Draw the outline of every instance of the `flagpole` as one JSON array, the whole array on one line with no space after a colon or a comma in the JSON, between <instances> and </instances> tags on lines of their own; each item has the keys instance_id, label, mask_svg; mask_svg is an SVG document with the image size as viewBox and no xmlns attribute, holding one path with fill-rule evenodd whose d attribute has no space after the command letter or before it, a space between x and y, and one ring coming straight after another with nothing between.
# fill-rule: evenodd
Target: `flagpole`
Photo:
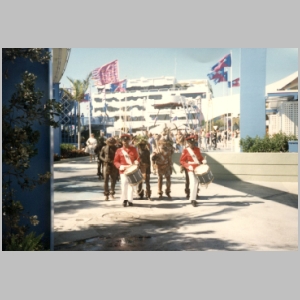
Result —
<instances>
[{"instance_id":1,"label":"flagpole","mask_svg":"<svg viewBox=\"0 0 300 300\"><path fill-rule=\"evenodd\" d=\"M232 117L232 113L231 111L231 150L233 153L233 131L232 129L233 129L232 125L233 127ZM232 58L232 50L230 51L231 55L231 81L233 80L232 75L233 64L232 63L233 59ZM232 92L233 88L232 87L232 82L231 85L231 104L233 100L232 97L233 93Z\"/></svg>"},{"instance_id":2,"label":"flagpole","mask_svg":"<svg viewBox=\"0 0 300 300\"><path fill-rule=\"evenodd\" d=\"M88 101L89 105L89 136L91 136L91 98L92 100L91 93L91 85L90 88L89 103Z\"/></svg>"},{"instance_id":3,"label":"flagpole","mask_svg":"<svg viewBox=\"0 0 300 300\"><path fill-rule=\"evenodd\" d=\"M106 101L106 84L104 84L104 110L105 114L104 119L104 123L103 127L104 129L104 134L106 137L106 127L107 119L107 115L106 108L107 110Z\"/></svg>"},{"instance_id":4,"label":"flagpole","mask_svg":"<svg viewBox=\"0 0 300 300\"><path fill-rule=\"evenodd\" d=\"M125 97L125 101L124 116L124 121L125 121L124 125L124 129L125 133L128 133L127 122L127 97Z\"/></svg>"}]
</instances>

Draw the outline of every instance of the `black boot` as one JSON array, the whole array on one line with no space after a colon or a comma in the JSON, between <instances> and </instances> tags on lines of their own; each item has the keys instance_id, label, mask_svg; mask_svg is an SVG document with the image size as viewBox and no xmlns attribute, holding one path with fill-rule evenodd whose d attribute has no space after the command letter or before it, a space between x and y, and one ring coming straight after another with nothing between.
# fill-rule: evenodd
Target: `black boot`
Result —
<instances>
[{"instance_id":1,"label":"black boot","mask_svg":"<svg viewBox=\"0 0 300 300\"><path fill-rule=\"evenodd\" d=\"M144 194L144 190L143 189L138 193L141 200L142 198L143 200Z\"/></svg>"},{"instance_id":2,"label":"black boot","mask_svg":"<svg viewBox=\"0 0 300 300\"><path fill-rule=\"evenodd\" d=\"M190 196L190 189L185 189L186 197L188 200Z\"/></svg>"},{"instance_id":3,"label":"black boot","mask_svg":"<svg viewBox=\"0 0 300 300\"><path fill-rule=\"evenodd\" d=\"M129 201L127 201L127 202L129 206L133 206L133 203Z\"/></svg>"},{"instance_id":4,"label":"black boot","mask_svg":"<svg viewBox=\"0 0 300 300\"><path fill-rule=\"evenodd\" d=\"M124 200L123 202L123 206L126 207L128 202L128 200Z\"/></svg>"},{"instance_id":5,"label":"black boot","mask_svg":"<svg viewBox=\"0 0 300 300\"><path fill-rule=\"evenodd\" d=\"M172 198L170 194L170 190L169 193L166 189L165 192L165 193L170 200Z\"/></svg>"},{"instance_id":6,"label":"black boot","mask_svg":"<svg viewBox=\"0 0 300 300\"><path fill-rule=\"evenodd\" d=\"M197 204L196 200L191 200L191 203L194 208L195 206L196 208Z\"/></svg>"},{"instance_id":7,"label":"black boot","mask_svg":"<svg viewBox=\"0 0 300 300\"><path fill-rule=\"evenodd\" d=\"M151 190L146 192L146 196L148 200L151 200Z\"/></svg>"}]
</instances>

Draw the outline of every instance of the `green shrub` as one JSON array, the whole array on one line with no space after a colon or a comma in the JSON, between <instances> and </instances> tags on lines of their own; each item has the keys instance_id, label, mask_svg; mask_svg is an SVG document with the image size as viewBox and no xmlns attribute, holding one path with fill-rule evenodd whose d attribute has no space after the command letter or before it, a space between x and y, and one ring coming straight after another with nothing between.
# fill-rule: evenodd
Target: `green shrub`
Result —
<instances>
[{"instance_id":1,"label":"green shrub","mask_svg":"<svg viewBox=\"0 0 300 300\"><path fill-rule=\"evenodd\" d=\"M61 154L60 158L71 158L78 157L87 156L90 154L85 153L83 149L78 150L76 146L71 144L61 144L60 146L61 150Z\"/></svg>"},{"instance_id":2,"label":"green shrub","mask_svg":"<svg viewBox=\"0 0 300 300\"><path fill-rule=\"evenodd\" d=\"M245 138L240 140L240 145L242 149L243 152L288 152L288 141L294 140L298 140L298 138L294 135L288 135L284 133L281 132L270 136L268 135L267 135L263 138L258 137L252 138L248 136Z\"/></svg>"},{"instance_id":3,"label":"green shrub","mask_svg":"<svg viewBox=\"0 0 300 300\"><path fill-rule=\"evenodd\" d=\"M41 239L44 235L42 234L38 236L33 232L28 233L30 234L24 236L20 236L16 234L12 234L10 237L10 241L4 245L5 249L5 251L36 251L43 250L43 248L41 244L40 243Z\"/></svg>"},{"instance_id":4,"label":"green shrub","mask_svg":"<svg viewBox=\"0 0 300 300\"><path fill-rule=\"evenodd\" d=\"M76 146L72 144L61 144L60 146L61 152L62 154L66 152L70 152L75 149L76 149Z\"/></svg>"}]
</instances>

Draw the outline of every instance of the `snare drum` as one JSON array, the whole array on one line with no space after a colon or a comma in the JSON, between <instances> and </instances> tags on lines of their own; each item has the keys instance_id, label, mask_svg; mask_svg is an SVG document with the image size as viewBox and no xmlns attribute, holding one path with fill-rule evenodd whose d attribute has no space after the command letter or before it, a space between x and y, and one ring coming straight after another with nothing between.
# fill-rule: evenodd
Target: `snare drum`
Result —
<instances>
[{"instance_id":1,"label":"snare drum","mask_svg":"<svg viewBox=\"0 0 300 300\"><path fill-rule=\"evenodd\" d=\"M138 166L139 165L130 165L124 172L124 173L126 176L130 185L133 186L137 185L143 181L143 177L141 172Z\"/></svg>"},{"instance_id":2,"label":"snare drum","mask_svg":"<svg viewBox=\"0 0 300 300\"><path fill-rule=\"evenodd\" d=\"M202 164L200 165L194 169L194 172L197 177L200 184L202 185L206 185L206 186L212 182L214 178L214 177L208 165L206 164Z\"/></svg>"}]
</instances>

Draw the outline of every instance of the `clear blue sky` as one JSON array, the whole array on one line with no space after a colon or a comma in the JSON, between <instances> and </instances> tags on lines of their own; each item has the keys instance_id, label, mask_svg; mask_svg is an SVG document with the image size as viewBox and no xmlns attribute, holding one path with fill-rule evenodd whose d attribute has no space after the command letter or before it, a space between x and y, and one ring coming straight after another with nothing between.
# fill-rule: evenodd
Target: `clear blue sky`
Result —
<instances>
[{"instance_id":1,"label":"clear blue sky","mask_svg":"<svg viewBox=\"0 0 300 300\"><path fill-rule=\"evenodd\" d=\"M119 62L119 74L120 80L125 79L133 79L143 77L147 78L165 76L175 76L178 80L191 79L208 79L207 75L210 71L211 67L221 58L232 51L232 80L240 76L240 48L72 48L67 66L61 81L61 86L68 87L70 86L67 76L73 79L83 79L93 70L117 59ZM298 48L267 48L266 73L266 85L279 80L297 71L298 69ZM221 96L223 92L223 83L215 84L211 81L215 96ZM233 91L238 92L239 88L234 88Z\"/></svg>"}]
</instances>

